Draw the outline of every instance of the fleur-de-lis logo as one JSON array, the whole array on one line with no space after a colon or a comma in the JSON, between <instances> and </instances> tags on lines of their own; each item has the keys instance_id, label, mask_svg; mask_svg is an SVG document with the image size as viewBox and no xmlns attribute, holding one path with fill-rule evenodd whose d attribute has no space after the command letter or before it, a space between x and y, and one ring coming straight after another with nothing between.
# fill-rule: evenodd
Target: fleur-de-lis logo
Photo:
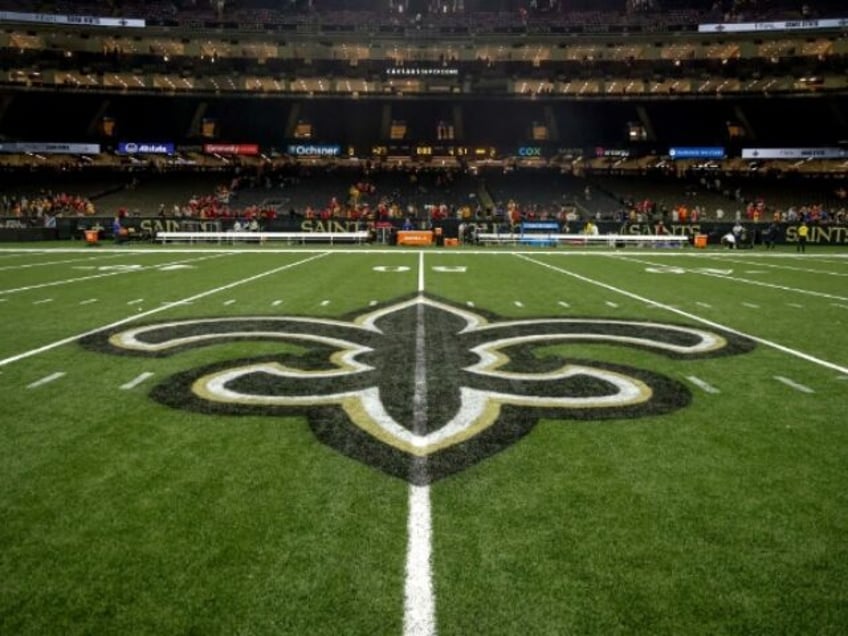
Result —
<instances>
[{"instance_id":1,"label":"fleur-de-lis logo","mask_svg":"<svg viewBox=\"0 0 848 636\"><path fill-rule=\"evenodd\" d=\"M341 453L416 484L426 484L466 468L502 450L528 433L540 418L586 420L631 417L672 412L690 403L691 395L683 384L657 373L621 365L561 357L548 348L571 343L595 343L640 349L676 359L734 354L752 349L750 340L686 326L646 321L582 318L546 318L503 321L485 312L473 311L421 294L342 320L298 316L191 319L157 323L92 336L82 341L86 347L126 354L165 356L189 349L235 340L274 341L296 346L299 352L226 361L175 375L152 389L153 398L172 407L221 414L304 415L317 438Z\"/></svg>"}]
</instances>

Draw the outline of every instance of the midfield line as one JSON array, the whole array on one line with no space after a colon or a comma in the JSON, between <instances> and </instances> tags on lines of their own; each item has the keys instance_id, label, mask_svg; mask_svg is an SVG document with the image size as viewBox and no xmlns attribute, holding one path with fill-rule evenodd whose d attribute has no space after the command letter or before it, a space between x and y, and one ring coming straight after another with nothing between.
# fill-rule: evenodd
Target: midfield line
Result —
<instances>
[{"instance_id":1,"label":"midfield line","mask_svg":"<svg viewBox=\"0 0 848 636\"><path fill-rule=\"evenodd\" d=\"M409 485L408 538L404 600L403 636L432 636L436 635L435 610L435 601L432 578L432 519L427 460L425 456L413 459L412 470L417 481L426 485L418 486L414 484ZM413 433L417 435L427 435L426 336L424 315L425 307L423 303L418 303L417 311L415 365L415 385L413 399ZM418 292L420 297L424 291L424 252L419 252Z\"/></svg>"},{"instance_id":2,"label":"midfield line","mask_svg":"<svg viewBox=\"0 0 848 636\"><path fill-rule=\"evenodd\" d=\"M764 338L752 335L722 324L683 310L614 286L564 269L522 254L516 254L517 257L532 263L568 276L589 284L617 293L657 308L663 309L697 322L744 337L763 345L818 365L848 375L848 368L822 359Z\"/></svg>"},{"instance_id":3,"label":"midfield line","mask_svg":"<svg viewBox=\"0 0 848 636\"><path fill-rule=\"evenodd\" d=\"M175 304L192 302L211 295L234 288L312 261L326 256L332 252L323 252L304 259L249 277L190 296L178 301L154 308L144 312L140 312L122 319L73 336L68 337L16 355L0 360L0 367L19 361L76 341L87 336L123 325L169 309Z\"/></svg>"}]
</instances>

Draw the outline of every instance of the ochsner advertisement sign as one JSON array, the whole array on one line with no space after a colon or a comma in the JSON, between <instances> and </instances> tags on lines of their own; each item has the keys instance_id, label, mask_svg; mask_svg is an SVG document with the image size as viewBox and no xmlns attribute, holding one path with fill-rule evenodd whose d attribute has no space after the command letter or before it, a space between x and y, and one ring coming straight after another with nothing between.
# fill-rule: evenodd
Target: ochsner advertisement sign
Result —
<instances>
[{"instance_id":1,"label":"ochsner advertisement sign","mask_svg":"<svg viewBox=\"0 0 848 636\"><path fill-rule=\"evenodd\" d=\"M129 142L119 142L117 149L118 154L174 154L175 150L175 145L171 143Z\"/></svg>"},{"instance_id":2,"label":"ochsner advertisement sign","mask_svg":"<svg viewBox=\"0 0 848 636\"><path fill-rule=\"evenodd\" d=\"M341 155L341 145L309 144L291 144L287 146L286 154L294 156L331 156L333 157Z\"/></svg>"},{"instance_id":3,"label":"ochsner advertisement sign","mask_svg":"<svg viewBox=\"0 0 848 636\"><path fill-rule=\"evenodd\" d=\"M230 144L216 143L214 144L205 144L203 147L203 152L209 154L232 155L259 155L259 148L258 144Z\"/></svg>"}]
</instances>

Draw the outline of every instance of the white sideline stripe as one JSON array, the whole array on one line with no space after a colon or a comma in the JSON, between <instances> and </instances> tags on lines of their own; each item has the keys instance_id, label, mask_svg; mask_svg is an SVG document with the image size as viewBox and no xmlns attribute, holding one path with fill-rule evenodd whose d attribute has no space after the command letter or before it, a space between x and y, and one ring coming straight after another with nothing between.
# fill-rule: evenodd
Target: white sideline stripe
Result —
<instances>
[{"instance_id":1,"label":"white sideline stripe","mask_svg":"<svg viewBox=\"0 0 848 636\"><path fill-rule=\"evenodd\" d=\"M696 301L696 304L702 307L706 308L710 308L713 306L709 304L704 302L698 301Z\"/></svg>"},{"instance_id":2,"label":"white sideline stripe","mask_svg":"<svg viewBox=\"0 0 848 636\"><path fill-rule=\"evenodd\" d=\"M518 307L524 307L524 304L520 301L514 301L515 306Z\"/></svg>"},{"instance_id":3,"label":"white sideline stripe","mask_svg":"<svg viewBox=\"0 0 848 636\"><path fill-rule=\"evenodd\" d=\"M134 388L142 383L154 375L154 373L150 372L143 372L132 380L120 386L120 389L129 390Z\"/></svg>"},{"instance_id":4,"label":"white sideline stripe","mask_svg":"<svg viewBox=\"0 0 848 636\"><path fill-rule=\"evenodd\" d=\"M281 304L282 302L282 300L276 300L271 303L272 306L277 306Z\"/></svg>"},{"instance_id":5,"label":"white sideline stripe","mask_svg":"<svg viewBox=\"0 0 848 636\"><path fill-rule=\"evenodd\" d=\"M229 300L223 302L223 305L231 305L235 303L237 301L233 299L229 299Z\"/></svg>"},{"instance_id":6,"label":"white sideline stripe","mask_svg":"<svg viewBox=\"0 0 848 636\"><path fill-rule=\"evenodd\" d=\"M132 305L137 304L143 302L144 299L143 298L139 298L127 302L127 305Z\"/></svg>"},{"instance_id":7,"label":"white sideline stripe","mask_svg":"<svg viewBox=\"0 0 848 636\"><path fill-rule=\"evenodd\" d=\"M777 380L785 385L790 387L801 392L810 394L814 392L814 390L807 386L803 385L783 376L772 376Z\"/></svg>"},{"instance_id":8,"label":"white sideline stripe","mask_svg":"<svg viewBox=\"0 0 848 636\"><path fill-rule=\"evenodd\" d=\"M409 508L407 528L408 540L406 563L404 618L403 632L404 636L431 636L436 634L435 615L435 602L431 575L432 531L430 492L430 486L416 486L411 484L409 488Z\"/></svg>"},{"instance_id":9,"label":"white sideline stripe","mask_svg":"<svg viewBox=\"0 0 848 636\"><path fill-rule=\"evenodd\" d=\"M707 393L714 394L720 393L720 390L701 379L695 376L687 376L687 379L693 384Z\"/></svg>"},{"instance_id":10,"label":"white sideline stripe","mask_svg":"<svg viewBox=\"0 0 848 636\"><path fill-rule=\"evenodd\" d=\"M295 262L291 263L221 286L212 289L186 298L180 301L138 313L91 330L50 343L4 359L0 359L0 367L53 349L76 341L84 337L95 334L104 330L108 330L169 309L174 304L188 303L254 281L321 258L331 253L324 251Z\"/></svg>"},{"instance_id":11,"label":"white sideline stripe","mask_svg":"<svg viewBox=\"0 0 848 636\"><path fill-rule=\"evenodd\" d=\"M605 304L610 307L615 308L619 307L619 305L618 304L611 301L606 301Z\"/></svg>"},{"instance_id":12,"label":"white sideline stripe","mask_svg":"<svg viewBox=\"0 0 848 636\"><path fill-rule=\"evenodd\" d=\"M527 261L588 283L614 292L644 303L653 308L660 308L700 323L740 336L747 338L753 341L820 366L848 374L848 368L825 360L764 338L758 337L697 315L680 309L613 286L535 259L523 254L516 254L517 257Z\"/></svg>"},{"instance_id":13,"label":"white sideline stripe","mask_svg":"<svg viewBox=\"0 0 848 636\"><path fill-rule=\"evenodd\" d=\"M66 372L55 372L28 385L26 388L29 389L35 388L54 381L64 376Z\"/></svg>"},{"instance_id":14,"label":"white sideline stripe","mask_svg":"<svg viewBox=\"0 0 848 636\"><path fill-rule=\"evenodd\" d=\"M45 298L47 299L36 300L38 301L33 301L33 305L38 305L53 302L53 298Z\"/></svg>"},{"instance_id":15,"label":"white sideline stripe","mask_svg":"<svg viewBox=\"0 0 848 636\"><path fill-rule=\"evenodd\" d=\"M751 309L756 309L760 308L760 306L754 303L742 302L741 304L746 307L753 308Z\"/></svg>"},{"instance_id":16,"label":"white sideline stripe","mask_svg":"<svg viewBox=\"0 0 848 636\"><path fill-rule=\"evenodd\" d=\"M86 300L80 301L79 305L85 305L93 303L98 302L98 298L92 298Z\"/></svg>"},{"instance_id":17,"label":"white sideline stripe","mask_svg":"<svg viewBox=\"0 0 848 636\"><path fill-rule=\"evenodd\" d=\"M169 263L139 267L135 269L111 271L93 275L55 281L11 289L0 290L0 294L8 294L25 291L74 283L106 277L131 273L151 271L161 267L189 262L196 262L222 256L218 255L208 256Z\"/></svg>"}]
</instances>

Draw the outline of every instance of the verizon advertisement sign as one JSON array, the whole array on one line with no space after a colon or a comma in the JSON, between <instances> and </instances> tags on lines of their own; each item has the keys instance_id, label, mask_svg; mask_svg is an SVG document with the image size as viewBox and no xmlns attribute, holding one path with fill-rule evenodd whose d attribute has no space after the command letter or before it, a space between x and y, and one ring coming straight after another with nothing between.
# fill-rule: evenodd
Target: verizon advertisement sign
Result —
<instances>
[{"instance_id":1,"label":"verizon advertisement sign","mask_svg":"<svg viewBox=\"0 0 848 636\"><path fill-rule=\"evenodd\" d=\"M215 144L205 144L202 151L207 154L232 155L259 155L259 148L258 144L223 144L217 143Z\"/></svg>"}]
</instances>

